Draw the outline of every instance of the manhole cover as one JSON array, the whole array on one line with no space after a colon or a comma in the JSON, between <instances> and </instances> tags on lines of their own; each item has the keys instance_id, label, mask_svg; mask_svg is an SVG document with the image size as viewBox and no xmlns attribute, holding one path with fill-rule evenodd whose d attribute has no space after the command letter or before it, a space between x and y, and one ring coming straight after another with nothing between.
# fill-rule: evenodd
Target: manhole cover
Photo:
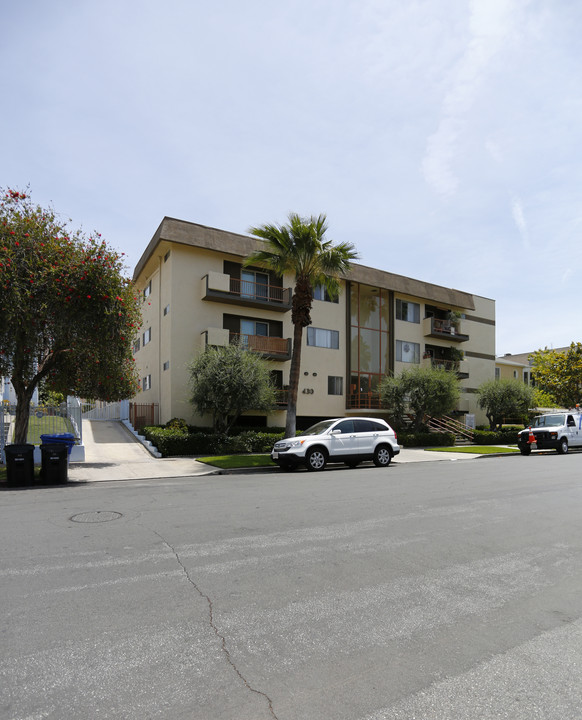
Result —
<instances>
[{"instance_id":1,"label":"manhole cover","mask_svg":"<svg viewBox=\"0 0 582 720\"><path fill-rule=\"evenodd\" d=\"M71 517L70 520L74 522L85 523L95 523L106 522L118 519L122 517L121 513L113 511L91 511L93 512L88 512L77 514Z\"/></svg>"}]
</instances>

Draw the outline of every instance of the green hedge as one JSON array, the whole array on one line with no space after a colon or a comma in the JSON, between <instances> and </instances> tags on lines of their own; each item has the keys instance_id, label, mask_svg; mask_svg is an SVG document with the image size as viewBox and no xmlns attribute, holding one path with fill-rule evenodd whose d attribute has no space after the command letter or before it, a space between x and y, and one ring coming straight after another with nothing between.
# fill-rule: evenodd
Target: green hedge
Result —
<instances>
[{"instance_id":1,"label":"green hedge","mask_svg":"<svg viewBox=\"0 0 582 720\"><path fill-rule=\"evenodd\" d=\"M517 435L519 431L523 430L523 427L517 427L513 428L507 428L503 431L488 431L474 430L474 443L480 445L511 444L516 444L517 440Z\"/></svg>"},{"instance_id":2,"label":"green hedge","mask_svg":"<svg viewBox=\"0 0 582 720\"><path fill-rule=\"evenodd\" d=\"M283 437L283 432L273 433L246 431L234 436L204 432L193 432L173 427L158 427L150 426L143 429L144 436L156 447L163 457L197 455L239 454L248 453L263 453L270 452L275 442Z\"/></svg>"},{"instance_id":3,"label":"green hedge","mask_svg":"<svg viewBox=\"0 0 582 720\"><path fill-rule=\"evenodd\" d=\"M452 433L434 433L424 432L422 433L398 433L398 443L405 448L416 447L430 447L453 446L455 443L455 435Z\"/></svg>"}]
</instances>

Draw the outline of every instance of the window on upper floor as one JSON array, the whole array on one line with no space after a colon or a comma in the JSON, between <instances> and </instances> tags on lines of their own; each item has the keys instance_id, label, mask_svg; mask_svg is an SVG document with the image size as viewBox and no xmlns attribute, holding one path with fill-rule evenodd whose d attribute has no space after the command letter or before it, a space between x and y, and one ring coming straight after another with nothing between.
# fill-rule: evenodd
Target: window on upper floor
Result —
<instances>
[{"instance_id":1,"label":"window on upper floor","mask_svg":"<svg viewBox=\"0 0 582 720\"><path fill-rule=\"evenodd\" d=\"M169 313L170 309L170 305L169 304L164 307L163 314L165 316Z\"/></svg>"},{"instance_id":2,"label":"window on upper floor","mask_svg":"<svg viewBox=\"0 0 582 720\"><path fill-rule=\"evenodd\" d=\"M134 341L133 346L133 352L136 353L140 350L140 348L141 342L139 337L138 339Z\"/></svg>"},{"instance_id":3,"label":"window on upper floor","mask_svg":"<svg viewBox=\"0 0 582 720\"><path fill-rule=\"evenodd\" d=\"M420 323L420 304L399 299L396 299L396 319L398 320L416 323Z\"/></svg>"},{"instance_id":4,"label":"window on upper floor","mask_svg":"<svg viewBox=\"0 0 582 720\"><path fill-rule=\"evenodd\" d=\"M163 370L166 371L168 370L170 365L169 361L167 361L163 363Z\"/></svg>"},{"instance_id":5,"label":"window on upper floor","mask_svg":"<svg viewBox=\"0 0 582 720\"><path fill-rule=\"evenodd\" d=\"M143 295L144 299L145 299L151 295L152 288L151 279L148 284L144 289L143 291Z\"/></svg>"},{"instance_id":6,"label":"window on upper floor","mask_svg":"<svg viewBox=\"0 0 582 720\"><path fill-rule=\"evenodd\" d=\"M320 285L313 288L313 299L323 301L337 303L339 302L339 295L334 298L331 297L325 285Z\"/></svg>"},{"instance_id":7,"label":"window on upper floor","mask_svg":"<svg viewBox=\"0 0 582 720\"><path fill-rule=\"evenodd\" d=\"M420 344L407 341L402 341L396 340L396 360L401 362L414 363L420 363Z\"/></svg>"},{"instance_id":8,"label":"window on upper floor","mask_svg":"<svg viewBox=\"0 0 582 720\"><path fill-rule=\"evenodd\" d=\"M142 387L143 391L145 391L150 390L152 386L151 383L151 374L146 376L142 379Z\"/></svg>"},{"instance_id":9,"label":"window on upper floor","mask_svg":"<svg viewBox=\"0 0 582 720\"><path fill-rule=\"evenodd\" d=\"M142 338L143 342L143 346L144 346L150 342L152 336L151 332L151 328L150 326L143 334Z\"/></svg>"},{"instance_id":10,"label":"window on upper floor","mask_svg":"<svg viewBox=\"0 0 582 720\"><path fill-rule=\"evenodd\" d=\"M324 348L337 349L339 348L339 331L330 329L316 328L309 326L307 329L307 345Z\"/></svg>"}]
</instances>

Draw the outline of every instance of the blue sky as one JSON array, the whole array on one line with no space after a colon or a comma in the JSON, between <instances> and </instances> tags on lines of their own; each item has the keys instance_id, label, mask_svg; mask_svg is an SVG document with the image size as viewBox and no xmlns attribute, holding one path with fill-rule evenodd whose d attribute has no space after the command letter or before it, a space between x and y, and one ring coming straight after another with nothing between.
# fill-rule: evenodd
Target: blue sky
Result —
<instances>
[{"instance_id":1,"label":"blue sky","mask_svg":"<svg viewBox=\"0 0 582 720\"><path fill-rule=\"evenodd\" d=\"M130 273L164 215L243 233L252 225L285 221L290 210L305 215L327 213L331 240L353 242L363 264L496 299L498 355L582 342L579 316L582 216L582 4L577 0L236 0L169 0L165 3L142 0L30 0L25 3L3 3L0 11L2 79L0 187L31 187L33 198L72 219L74 227L100 231L110 244L126 254Z\"/></svg>"}]
</instances>

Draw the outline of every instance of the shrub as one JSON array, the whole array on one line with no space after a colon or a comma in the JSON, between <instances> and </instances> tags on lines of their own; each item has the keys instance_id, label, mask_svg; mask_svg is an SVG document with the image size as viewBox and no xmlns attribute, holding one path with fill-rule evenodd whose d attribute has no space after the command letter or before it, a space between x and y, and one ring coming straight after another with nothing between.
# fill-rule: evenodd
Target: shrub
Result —
<instances>
[{"instance_id":1,"label":"shrub","mask_svg":"<svg viewBox=\"0 0 582 720\"><path fill-rule=\"evenodd\" d=\"M174 418L166 423L165 428L171 428L179 430L186 432L188 431L188 424L184 419L180 418Z\"/></svg>"},{"instance_id":2,"label":"shrub","mask_svg":"<svg viewBox=\"0 0 582 720\"><path fill-rule=\"evenodd\" d=\"M455 435L451 433L421 433L398 433L398 443L405 448L414 447L440 447L453 446L455 443Z\"/></svg>"},{"instance_id":3,"label":"shrub","mask_svg":"<svg viewBox=\"0 0 582 720\"><path fill-rule=\"evenodd\" d=\"M517 433L524 428L522 427L518 427L514 428L508 428L502 431L486 431L474 430L474 443L480 445L503 444L515 444L517 441Z\"/></svg>"},{"instance_id":4,"label":"shrub","mask_svg":"<svg viewBox=\"0 0 582 720\"><path fill-rule=\"evenodd\" d=\"M283 437L283 433L261 433L248 430L234 436L210 432L186 432L176 427L166 427L150 426L143 429L144 435L158 450L164 457L175 456L256 453L263 453L270 452L274 443Z\"/></svg>"}]
</instances>

